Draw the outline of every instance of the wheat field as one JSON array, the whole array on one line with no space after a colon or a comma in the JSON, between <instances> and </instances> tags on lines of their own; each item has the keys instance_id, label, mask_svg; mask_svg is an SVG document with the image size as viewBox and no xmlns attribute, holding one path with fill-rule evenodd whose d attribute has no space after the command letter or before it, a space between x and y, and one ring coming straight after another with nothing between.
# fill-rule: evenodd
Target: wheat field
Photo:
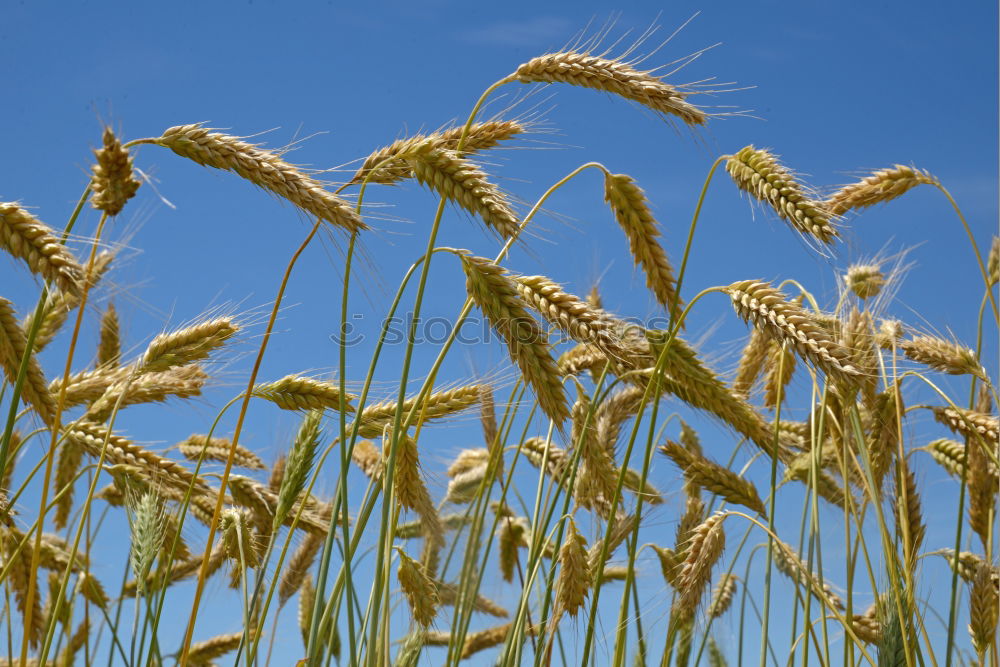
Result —
<instances>
[{"instance_id":1,"label":"wheat field","mask_svg":"<svg viewBox=\"0 0 1000 667\"><path fill-rule=\"evenodd\" d=\"M495 80L450 82L470 97L455 121L390 138L330 172L311 168L249 129L186 122L133 138L110 122L94 140L69 219L55 220L45 202L0 201L0 237L6 285L29 285L0 295L0 406L5 416L0 447L1 665L437 665L450 664L549 665L1000 665L997 510L1000 464L996 359L1000 238L978 210L965 210L952 185L906 156L869 170L804 176L773 147L692 145L716 123L755 123L754 112L718 102L741 87L686 81L670 57L641 40L630 49L602 34L510 64ZM276 198L289 219L272 222L273 254L245 257L238 238L212 252L238 254L245 272L270 276L268 296L239 293L241 276L176 298L203 314L145 332L129 326L143 306L128 278L135 251L124 219L167 186L152 174L160 163L183 165L198 187L239 184L250 202ZM589 96L654 122L670 152L692 151L701 189L665 195L618 165L587 156L587 136L558 135L553 117L588 113ZM940 234L965 241L963 272L910 262L905 224L894 247L858 247L866 220L918 196L946 206ZM603 272L625 277L650 307L629 312L601 280L572 285L588 228L560 218L561 196L585 193L617 256ZM725 224L751 226L762 274L732 277L705 249L727 243ZM909 274L927 271L948 286L924 298L952 300L964 321L930 321L899 291ZM560 173L510 172L506 157L560 144L579 146L576 165ZM381 262L378 250L399 220L409 220L408 265ZM323 304L305 324L293 315L303 274L323 288ZM743 219L724 222L713 211L713 198L742 199ZM283 368L271 360L287 345L303 349L313 364ZM790 251L815 269L811 275L788 273ZM328 260L321 277L301 269L319 254ZM198 262L182 256L184 270L198 275ZM723 325L735 338L712 336Z\"/></svg>"}]
</instances>

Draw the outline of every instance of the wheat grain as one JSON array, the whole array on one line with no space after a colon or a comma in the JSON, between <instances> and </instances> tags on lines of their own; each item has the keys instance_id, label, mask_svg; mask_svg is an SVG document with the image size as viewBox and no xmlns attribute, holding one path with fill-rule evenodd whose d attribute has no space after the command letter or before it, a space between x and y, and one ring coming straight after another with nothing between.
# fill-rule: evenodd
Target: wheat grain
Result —
<instances>
[{"instance_id":1,"label":"wheat grain","mask_svg":"<svg viewBox=\"0 0 1000 667\"><path fill-rule=\"evenodd\" d=\"M117 215L123 208L126 202L134 196L141 183L133 174L133 160L127 149L124 148L110 127L105 127L102 138L103 148L93 151L97 162L92 168L91 188L93 192L92 203L93 207L112 216Z\"/></svg>"},{"instance_id":2,"label":"wheat grain","mask_svg":"<svg viewBox=\"0 0 1000 667\"><path fill-rule=\"evenodd\" d=\"M314 216L353 233L368 229L360 217L348 203L326 190L321 183L272 152L233 136L211 131L200 124L190 124L169 128L155 142L201 165L235 172L243 178L281 197Z\"/></svg>"},{"instance_id":3,"label":"wheat grain","mask_svg":"<svg viewBox=\"0 0 1000 667\"><path fill-rule=\"evenodd\" d=\"M792 227L804 234L812 236L825 243L831 243L839 236L833 222L833 217L825 203L808 197L793 175L768 150L758 149L751 145L728 157L726 168L738 187L772 206L779 216L789 222Z\"/></svg>"},{"instance_id":4,"label":"wheat grain","mask_svg":"<svg viewBox=\"0 0 1000 667\"><path fill-rule=\"evenodd\" d=\"M826 201L833 215L841 215L852 209L859 209L897 198L912 188L921 184L938 185L938 180L928 172L896 163L892 168L882 169L856 183L844 186Z\"/></svg>"},{"instance_id":5,"label":"wheat grain","mask_svg":"<svg viewBox=\"0 0 1000 667\"><path fill-rule=\"evenodd\" d=\"M678 118L687 125L696 126L705 124L709 115L686 100L690 93L678 87L670 85L651 71L642 71L619 59L612 59L571 51L564 51L540 56L523 63L509 78L525 83L552 83L559 82L608 92L639 103L657 112Z\"/></svg>"},{"instance_id":6,"label":"wheat grain","mask_svg":"<svg viewBox=\"0 0 1000 667\"><path fill-rule=\"evenodd\" d=\"M61 243L52 230L16 203L0 202L0 247L14 257L24 260L31 272L56 285L62 292L76 296L81 295L84 272L82 267L66 246Z\"/></svg>"}]
</instances>

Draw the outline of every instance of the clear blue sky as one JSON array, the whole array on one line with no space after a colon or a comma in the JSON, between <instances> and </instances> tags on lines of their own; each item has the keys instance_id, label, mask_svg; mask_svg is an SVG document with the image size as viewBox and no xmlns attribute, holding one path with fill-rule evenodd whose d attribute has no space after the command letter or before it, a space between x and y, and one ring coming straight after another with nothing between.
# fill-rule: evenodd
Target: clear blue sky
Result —
<instances>
[{"instance_id":1,"label":"clear blue sky","mask_svg":"<svg viewBox=\"0 0 1000 667\"><path fill-rule=\"evenodd\" d=\"M666 249L678 261L698 192L713 159L749 144L771 148L814 186L827 188L899 161L936 174L960 203L985 253L997 228L997 9L995 3L883 2L636 2L617 7L591 1L478 3L434 1L371 3L4 3L0 29L5 167L0 170L0 200L19 200L52 226L61 227L83 188L103 121L112 124L125 139L159 135L168 126L200 121L280 147L302 138L289 160L324 170L342 166L407 133L464 119L481 90L533 56L562 47L583 29L590 37L608 20L610 10L620 11L606 45L630 30L626 45L654 22L664 26L638 50L649 51L697 11L702 13L647 62L653 67L720 43L669 80L679 83L712 79L736 90L694 100L746 115L715 119L703 130L674 129L640 107L590 91L552 86L523 99L529 87L507 87L491 114L518 100L512 114L534 114L540 132L517 144L526 150L491 152L487 166L502 186L529 203L572 168L590 159L634 176L647 192L662 222ZM219 370L227 387L195 405L141 412L121 422L138 441L168 444L206 428L222 401L238 391L284 264L308 228L300 214L230 174L207 170L154 146L141 149L135 163L154 180L115 222L109 240L127 244L126 260L112 275L127 340L138 352L153 333L188 322L214 305L253 315L248 333ZM905 251L914 268L904 278L891 313L913 324L974 342L981 281L964 234L944 197L929 187L853 219L833 258L818 257L773 216L749 204L721 171L709 189L684 294L746 278L797 279L833 306L839 272L854 261ZM601 181L591 172L551 199L529 242L507 262L514 271L546 274L582 294L599 278L607 307L624 315L643 316L655 312L603 200ZM307 252L293 279L261 379L303 370L330 374L337 350L329 341L339 315L342 245L331 237ZM370 334L409 264L421 253L436 199L413 183L400 188L370 190L372 232L366 235L351 305ZM732 370L746 331L719 295L692 311L688 329L723 370ZM286 446L295 417L259 405L242 441L270 460ZM496 374L509 382L504 350L496 344L457 350L444 374L450 382ZM454 316L465 291L457 262L441 257L432 273L426 315ZM440 242L492 256L496 244L463 214L450 213ZM435 430L439 450L426 456L442 490L440 465L476 434L471 418L457 428ZM35 294L31 282L8 266L1 291L25 310ZM732 440L715 424L705 424L709 453L724 460ZM403 347L387 350L378 399L388 394ZM349 381L361 382L369 360L362 346L349 360ZM677 501L652 519L671 537ZM199 637L233 627L207 613ZM298 649L297 634L288 633L275 650L289 659ZM677 471L657 460L660 485L669 489ZM93 230L98 216L90 211L77 228L84 237ZM430 347L414 360L419 376L432 360ZM988 342L988 367L996 371L996 333ZM944 485L939 469L926 469L925 482ZM661 585L653 562L645 570L650 586ZM45 358L54 375L60 347ZM348 170L324 176L336 182Z\"/></svg>"}]
</instances>

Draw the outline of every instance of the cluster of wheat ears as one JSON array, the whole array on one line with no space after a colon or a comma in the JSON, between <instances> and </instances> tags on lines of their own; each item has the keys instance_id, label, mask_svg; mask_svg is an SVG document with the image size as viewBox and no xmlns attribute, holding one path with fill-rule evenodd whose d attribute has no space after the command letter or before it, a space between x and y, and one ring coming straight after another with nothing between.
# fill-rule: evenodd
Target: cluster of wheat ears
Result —
<instances>
[{"instance_id":1,"label":"cluster of wheat ears","mask_svg":"<svg viewBox=\"0 0 1000 667\"><path fill-rule=\"evenodd\" d=\"M589 162L557 182L524 213L473 158L530 129L519 120L477 118L486 98L503 85L562 83L622 97L680 125L701 126L712 115L690 101L694 91L619 58L565 50L532 59L487 89L463 126L401 139L373 152L338 190L259 145L193 123L125 143L107 128L86 189L61 234L19 203L0 203L0 247L38 278L40 294L34 306L0 298L0 360L5 378L0 405L7 411L0 449L0 539L6 644L1 664L163 664L265 664L276 639L278 610L297 600L303 664L454 664L471 656L504 664L728 664L759 636L760 664L776 658L769 628L792 629L787 660L917 666L977 661L997 667L998 576L995 525L999 470L996 390L978 350L997 320L998 238L984 259L956 204L984 283L976 349L880 316L896 275L877 263L853 265L842 277L840 294L826 309L801 285L746 280L680 296L697 212L685 248L666 250L646 195L634 179ZM160 146L201 165L228 171L290 202L315 221L284 273L245 385L218 414L239 414L232 433L209 427L164 452L143 447L114 426L118 413L132 405L198 397L209 380L204 362L242 333L238 319L222 315L153 337L141 356L124 360L114 305L102 308L96 356L76 348L85 314L116 258L101 242L105 226L141 188L133 153L139 145ZM341 314L346 322L352 257L367 232L365 192L411 179L440 196L423 255L410 267L391 307L394 314L412 278L417 284L412 310L419 315L433 258L453 257L467 281L459 322L478 309L506 345L518 375L503 387L480 382L442 387L437 373L455 338L443 342L432 367L417 371L411 328L396 395L373 401L372 380L386 332L382 329L367 377L328 381L302 372L271 381L259 372L295 262L321 229L345 237ZM664 330L644 329L604 309L596 289L583 298L565 292L554 277L521 275L504 267L506 256L553 191L589 168L603 173L606 203L627 239L634 265L670 323ZM803 251L836 253L849 216L926 184L954 202L934 175L898 164L827 194L805 185L768 150L747 146L715 160L708 178L723 164L733 183L808 241ZM750 332L734 376L724 379L684 337L684 318L703 296L723 292ZM424 460L435 422L472 410L482 417L482 445L464 450L449 464L444 498L434 499ZM286 454L269 466L239 441L248 409L266 404L301 413L301 424ZM926 544L917 461L943 466L954 480L958 504L944 544ZM438 244L442 213L455 205L481 221L503 244L493 259ZM239 631L205 639L197 623L208 581L224 572L243 612ZM128 516L130 553L121 581L99 580L92 557L107 509ZM949 564L949 606L929 614L920 572L928 558ZM666 498L650 481L655 468L682 500L675 530L643 528L644 518ZM666 415L690 407L723 424L733 438L704 450L691 426ZM778 536L774 520L777 495L797 491L805 501L799 535ZM844 562L823 562L819 515L842 521ZM68 339L65 366L43 371L37 355L60 334ZM102 213L86 244L66 242L88 203ZM658 558L664 583L649 589L636 586L640 555ZM938 373L966 377L969 395L955 398L937 388ZM738 612L739 640L719 640L712 621ZM903 399L912 385L930 389L936 402L907 406ZM480 592L502 579L514 604L503 605ZM166 645L164 618L180 619L183 632ZM348 478L368 484L359 504L351 506ZM920 434L936 421L954 437L929 440ZM331 498L312 492L320 474L333 478ZM762 585L743 586L751 563L765 572ZM643 614L650 597L666 601L655 619ZM742 448L751 462L740 471L733 462ZM574 342L554 350L553 333ZM346 369L347 346L339 343L339 364Z\"/></svg>"}]
</instances>

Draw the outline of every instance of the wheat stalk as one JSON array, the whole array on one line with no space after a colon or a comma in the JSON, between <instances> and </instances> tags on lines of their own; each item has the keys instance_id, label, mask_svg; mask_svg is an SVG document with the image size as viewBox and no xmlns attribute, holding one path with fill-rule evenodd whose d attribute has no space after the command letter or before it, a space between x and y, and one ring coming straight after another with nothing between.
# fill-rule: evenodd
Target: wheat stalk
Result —
<instances>
[{"instance_id":1,"label":"wheat stalk","mask_svg":"<svg viewBox=\"0 0 1000 667\"><path fill-rule=\"evenodd\" d=\"M211 131L200 124L188 124L169 128L154 142L202 165L235 172L243 178L285 199L314 216L353 233L368 229L360 217L348 203L324 189L322 184L276 154L244 141L238 137Z\"/></svg>"}]
</instances>

